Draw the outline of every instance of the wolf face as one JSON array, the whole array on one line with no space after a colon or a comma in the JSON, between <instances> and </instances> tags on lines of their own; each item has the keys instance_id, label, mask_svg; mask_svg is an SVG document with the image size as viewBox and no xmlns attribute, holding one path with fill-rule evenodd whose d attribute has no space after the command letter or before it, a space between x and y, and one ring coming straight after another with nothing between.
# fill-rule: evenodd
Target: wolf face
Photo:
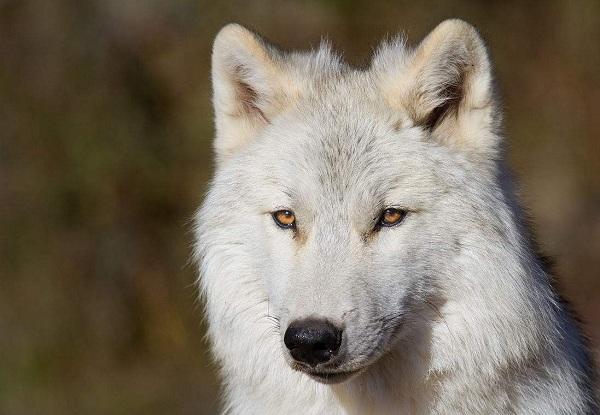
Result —
<instances>
[{"instance_id":1,"label":"wolf face","mask_svg":"<svg viewBox=\"0 0 600 415\"><path fill-rule=\"evenodd\" d=\"M258 221L252 227L257 243L251 256L263 257L260 274L265 278L271 315L279 320L283 340L292 323L300 324L298 336L305 337L314 329L308 321L325 321L334 326L341 341L331 347L322 336L286 344L290 350L283 354L295 368L305 370L322 380L345 379L336 373L351 373L364 367L383 353L397 336L410 329L411 324L420 323L418 316L430 303L438 301L435 295L441 279L451 278L453 247L461 241L460 222L473 219L472 206L461 191L456 194L465 177L448 176L444 163L461 163L460 157L427 141L426 133L419 127L397 128L390 113L385 115L385 107L362 97L351 103L340 90L326 101L332 106L310 111L300 109L285 115L266 128L259 143L248 148L246 155L237 159L238 166L247 166L234 181L241 185L234 193L247 193L243 203L252 204L252 211L244 214L244 219ZM281 226L273 213L281 211L293 212L294 219L292 227ZM294 348L308 355L292 360ZM324 357L312 359L315 354Z\"/></svg>"},{"instance_id":2,"label":"wolf face","mask_svg":"<svg viewBox=\"0 0 600 415\"><path fill-rule=\"evenodd\" d=\"M238 314L216 305L233 327L236 318L249 318L244 309L267 305L267 312L250 317L268 321L278 341L279 353L292 367L323 383L342 382L370 366L402 338L421 334L452 284L459 248L477 238L465 230L465 223L490 226L479 212L488 202L479 189L496 189L495 159L499 152L489 64L483 43L473 28L459 21L447 21L434 30L416 50L408 50L400 40L384 43L374 57L371 68L361 71L348 68L324 44L316 53L288 54L276 50L237 24L225 27L216 39L213 55L214 102L216 113L218 167L212 189L199 216L200 241L212 241L199 247L207 276L213 266L231 270L224 281L204 280L204 290L222 290L225 304L229 288L231 297L247 297Z\"/></svg>"}]
</instances>

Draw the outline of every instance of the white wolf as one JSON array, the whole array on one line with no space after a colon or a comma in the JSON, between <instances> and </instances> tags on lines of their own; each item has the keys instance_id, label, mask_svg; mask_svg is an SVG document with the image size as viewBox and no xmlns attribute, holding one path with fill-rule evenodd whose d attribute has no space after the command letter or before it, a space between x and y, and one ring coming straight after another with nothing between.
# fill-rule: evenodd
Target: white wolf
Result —
<instances>
[{"instance_id":1,"label":"white wolf","mask_svg":"<svg viewBox=\"0 0 600 415\"><path fill-rule=\"evenodd\" d=\"M584 414L596 412L591 364L577 327L551 286L551 280L529 241L504 165L499 115L486 48L475 29L462 21L450 20L441 24L413 50L398 39L382 43L367 70L349 68L325 43L316 52L282 53L239 25L226 25L216 37L212 56L216 137L217 170L209 192L197 216L197 254L201 273L200 286L206 302L210 339L225 382L225 414Z\"/></svg>"}]
</instances>

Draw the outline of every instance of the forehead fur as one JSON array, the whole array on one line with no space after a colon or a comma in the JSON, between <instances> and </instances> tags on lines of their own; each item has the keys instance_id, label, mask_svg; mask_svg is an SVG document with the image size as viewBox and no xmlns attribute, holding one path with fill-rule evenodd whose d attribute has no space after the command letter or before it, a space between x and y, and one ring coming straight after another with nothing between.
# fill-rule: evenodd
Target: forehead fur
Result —
<instances>
[{"instance_id":1,"label":"forehead fur","mask_svg":"<svg viewBox=\"0 0 600 415\"><path fill-rule=\"evenodd\" d=\"M272 203L288 201L306 206L316 205L321 207L346 205L356 209L363 203L368 210L380 208L400 185L407 191L409 186L419 187L419 183L431 176L433 170L428 167L436 153L424 150L431 146L421 140L421 132L417 129L397 129L396 116L376 95L356 92L369 90L364 85L373 81L364 73L349 74L329 81L326 88L300 101L298 105L272 123L257 142L244 156L249 168L243 173L247 181L252 176L265 185L265 193Z\"/></svg>"}]
</instances>

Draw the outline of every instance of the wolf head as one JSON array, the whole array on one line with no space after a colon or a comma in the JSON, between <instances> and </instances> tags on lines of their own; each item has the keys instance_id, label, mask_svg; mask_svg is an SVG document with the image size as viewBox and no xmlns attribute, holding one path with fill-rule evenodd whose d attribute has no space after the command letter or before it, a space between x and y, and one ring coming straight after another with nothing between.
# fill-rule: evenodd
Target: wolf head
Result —
<instances>
[{"instance_id":1,"label":"wolf head","mask_svg":"<svg viewBox=\"0 0 600 415\"><path fill-rule=\"evenodd\" d=\"M341 382L371 365L404 337L409 337L426 326L431 314L458 285L453 281L463 246L478 243L477 230L488 225L481 212L495 195L480 189L497 189L496 162L501 152L490 65L484 44L475 30L463 21L450 20L441 24L413 50L398 39L381 44L368 70L351 69L325 45L310 53L286 53L278 50L239 25L228 25L219 32L214 45L212 67L216 129L217 169L212 187L198 216L198 252L202 266L202 285L209 310L210 330L230 333L212 336L216 355L226 361L228 353L243 353L245 349L268 348L274 338L272 354L321 382ZM256 327L271 327L265 333Z\"/></svg>"}]
</instances>

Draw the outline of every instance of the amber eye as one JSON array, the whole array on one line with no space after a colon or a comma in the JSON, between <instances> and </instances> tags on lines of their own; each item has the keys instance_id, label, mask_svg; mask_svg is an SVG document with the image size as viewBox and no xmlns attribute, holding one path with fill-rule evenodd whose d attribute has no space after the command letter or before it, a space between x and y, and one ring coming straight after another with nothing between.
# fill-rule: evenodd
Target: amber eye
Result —
<instances>
[{"instance_id":1,"label":"amber eye","mask_svg":"<svg viewBox=\"0 0 600 415\"><path fill-rule=\"evenodd\" d=\"M294 228L296 223L295 215L292 211L288 210L280 210L272 213L272 216L276 224L280 227L286 229Z\"/></svg>"},{"instance_id":2,"label":"amber eye","mask_svg":"<svg viewBox=\"0 0 600 415\"><path fill-rule=\"evenodd\" d=\"M400 209L392 208L386 208L382 213L380 217L377 225L380 227L391 227L396 225L402 222L402 221L406 215L406 211Z\"/></svg>"}]
</instances>

